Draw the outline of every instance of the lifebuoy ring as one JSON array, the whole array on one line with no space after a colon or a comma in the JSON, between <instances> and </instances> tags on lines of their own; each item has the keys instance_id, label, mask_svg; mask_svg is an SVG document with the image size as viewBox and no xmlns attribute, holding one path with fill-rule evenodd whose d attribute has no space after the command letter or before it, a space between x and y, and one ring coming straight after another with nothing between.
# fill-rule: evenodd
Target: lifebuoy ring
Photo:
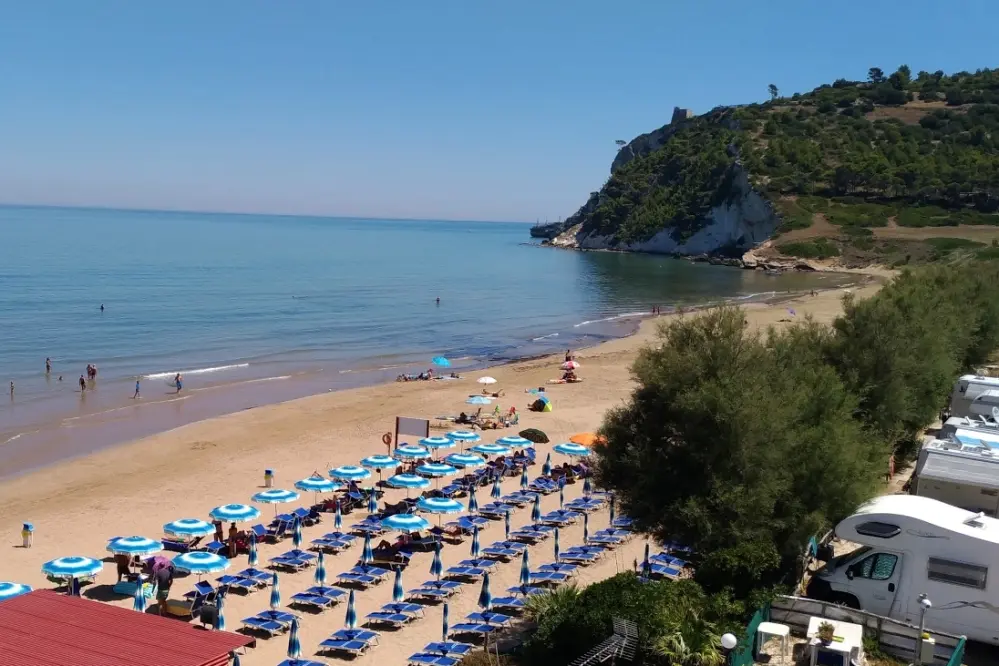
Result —
<instances>
[{"instance_id":1,"label":"lifebuoy ring","mask_svg":"<svg viewBox=\"0 0 999 666\"><path fill-rule=\"evenodd\" d=\"M391 446L393 439L391 432L387 432L383 435L382 439L383 443L387 446Z\"/></svg>"}]
</instances>

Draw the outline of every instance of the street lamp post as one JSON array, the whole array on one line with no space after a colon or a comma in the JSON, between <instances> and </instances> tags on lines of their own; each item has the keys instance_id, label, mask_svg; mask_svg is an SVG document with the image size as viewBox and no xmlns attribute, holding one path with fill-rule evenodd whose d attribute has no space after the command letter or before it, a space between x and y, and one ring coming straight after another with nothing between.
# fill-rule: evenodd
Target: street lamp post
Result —
<instances>
[{"instance_id":1,"label":"street lamp post","mask_svg":"<svg viewBox=\"0 0 999 666\"><path fill-rule=\"evenodd\" d=\"M721 636L721 641L725 662L726 665L730 664L731 656L731 652L736 648L738 641L734 635L730 633L726 633Z\"/></svg>"}]
</instances>

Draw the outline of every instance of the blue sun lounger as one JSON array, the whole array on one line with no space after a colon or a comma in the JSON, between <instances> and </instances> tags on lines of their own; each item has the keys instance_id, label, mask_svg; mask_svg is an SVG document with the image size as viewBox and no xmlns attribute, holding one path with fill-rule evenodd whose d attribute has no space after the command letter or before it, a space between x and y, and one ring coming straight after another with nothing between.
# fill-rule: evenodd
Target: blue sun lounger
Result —
<instances>
[{"instance_id":1,"label":"blue sun lounger","mask_svg":"<svg viewBox=\"0 0 999 666\"><path fill-rule=\"evenodd\" d=\"M460 660L456 658L439 654L417 653L409 657L407 663L418 666L456 666Z\"/></svg>"},{"instance_id":2,"label":"blue sun lounger","mask_svg":"<svg viewBox=\"0 0 999 666\"><path fill-rule=\"evenodd\" d=\"M456 592L434 588L416 588L408 591L406 599L412 599L433 600L442 601L451 597Z\"/></svg>"},{"instance_id":3,"label":"blue sun lounger","mask_svg":"<svg viewBox=\"0 0 999 666\"><path fill-rule=\"evenodd\" d=\"M500 560L507 562L521 554L516 550L509 548L493 545L483 548L482 553L484 556Z\"/></svg>"},{"instance_id":4,"label":"blue sun lounger","mask_svg":"<svg viewBox=\"0 0 999 666\"><path fill-rule=\"evenodd\" d=\"M569 579L569 575L565 573L538 570L530 573L531 582L536 584L541 583L561 584L567 582Z\"/></svg>"},{"instance_id":5,"label":"blue sun lounger","mask_svg":"<svg viewBox=\"0 0 999 666\"><path fill-rule=\"evenodd\" d=\"M335 598L322 595L317 595L304 592L295 594L290 597L289 603L294 605L307 606L322 610L330 608L338 601Z\"/></svg>"},{"instance_id":6,"label":"blue sun lounger","mask_svg":"<svg viewBox=\"0 0 999 666\"><path fill-rule=\"evenodd\" d=\"M465 656L474 649L472 645L465 643L450 641L440 641L427 644L423 649L422 653L434 653L455 656Z\"/></svg>"},{"instance_id":7,"label":"blue sun lounger","mask_svg":"<svg viewBox=\"0 0 999 666\"><path fill-rule=\"evenodd\" d=\"M309 566L310 560L280 556L269 559L269 562L272 567L278 567L291 570L297 572Z\"/></svg>"},{"instance_id":8,"label":"blue sun lounger","mask_svg":"<svg viewBox=\"0 0 999 666\"><path fill-rule=\"evenodd\" d=\"M296 616L290 613L280 611L269 610L261 612L254 616L242 620L241 623L246 627L250 629L266 633L273 636L286 631L289 627L292 621Z\"/></svg>"},{"instance_id":9,"label":"blue sun lounger","mask_svg":"<svg viewBox=\"0 0 999 666\"><path fill-rule=\"evenodd\" d=\"M511 596L492 598L492 604L494 608L516 610L521 610L526 607L526 603L523 597Z\"/></svg>"},{"instance_id":10,"label":"blue sun lounger","mask_svg":"<svg viewBox=\"0 0 999 666\"><path fill-rule=\"evenodd\" d=\"M414 619L414 616L400 613L393 613L381 611L376 611L366 615L366 619L368 623L373 624L383 623L397 628L402 626Z\"/></svg>"},{"instance_id":11,"label":"blue sun lounger","mask_svg":"<svg viewBox=\"0 0 999 666\"><path fill-rule=\"evenodd\" d=\"M479 513L484 516L500 519L513 511L513 507L509 504L497 503L490 503L479 508Z\"/></svg>"},{"instance_id":12,"label":"blue sun lounger","mask_svg":"<svg viewBox=\"0 0 999 666\"><path fill-rule=\"evenodd\" d=\"M332 639L323 640L319 645L319 652L345 652L354 655L359 655L371 647L371 643L359 640Z\"/></svg>"},{"instance_id":13,"label":"blue sun lounger","mask_svg":"<svg viewBox=\"0 0 999 666\"><path fill-rule=\"evenodd\" d=\"M327 597L336 601L340 601L347 596L347 592L337 588L329 586L313 586L304 591L308 594Z\"/></svg>"},{"instance_id":14,"label":"blue sun lounger","mask_svg":"<svg viewBox=\"0 0 999 666\"><path fill-rule=\"evenodd\" d=\"M578 551L572 550L560 554L560 560L575 564L590 564L594 562L598 559L598 555L595 553L584 551Z\"/></svg>"},{"instance_id":15,"label":"blue sun lounger","mask_svg":"<svg viewBox=\"0 0 999 666\"><path fill-rule=\"evenodd\" d=\"M651 574L654 576L658 576L670 578L677 578L681 573L680 569L661 564L651 564Z\"/></svg>"},{"instance_id":16,"label":"blue sun lounger","mask_svg":"<svg viewBox=\"0 0 999 666\"><path fill-rule=\"evenodd\" d=\"M614 528L626 530L630 530L633 525L633 520L629 517L623 517L618 517L613 521L612 526Z\"/></svg>"},{"instance_id":17,"label":"blue sun lounger","mask_svg":"<svg viewBox=\"0 0 999 666\"><path fill-rule=\"evenodd\" d=\"M393 602L382 606L381 611L386 612L408 614L417 617L424 617L424 607L420 604L400 602Z\"/></svg>"},{"instance_id":18,"label":"blue sun lounger","mask_svg":"<svg viewBox=\"0 0 999 666\"><path fill-rule=\"evenodd\" d=\"M490 559L481 558L477 559L466 559L459 562L457 566L461 567L476 568L491 572L496 567L497 561Z\"/></svg>"},{"instance_id":19,"label":"blue sun lounger","mask_svg":"<svg viewBox=\"0 0 999 666\"><path fill-rule=\"evenodd\" d=\"M365 588L371 586L376 585L379 581L379 579L371 576L349 572L344 572L337 575L336 579L339 584L354 584Z\"/></svg>"},{"instance_id":20,"label":"blue sun lounger","mask_svg":"<svg viewBox=\"0 0 999 666\"><path fill-rule=\"evenodd\" d=\"M321 550L327 553L336 554L345 550L350 547L351 543L344 540L321 538L311 540L312 548L316 550Z\"/></svg>"},{"instance_id":21,"label":"blue sun lounger","mask_svg":"<svg viewBox=\"0 0 999 666\"><path fill-rule=\"evenodd\" d=\"M508 592L514 595L531 596L545 593L549 591L544 588L535 586L514 586L507 588L507 592Z\"/></svg>"},{"instance_id":22,"label":"blue sun lounger","mask_svg":"<svg viewBox=\"0 0 999 666\"><path fill-rule=\"evenodd\" d=\"M465 617L465 621L475 623L483 623L496 626L506 626L512 621L512 617L504 614L491 612L474 612Z\"/></svg>"},{"instance_id":23,"label":"blue sun lounger","mask_svg":"<svg viewBox=\"0 0 999 666\"><path fill-rule=\"evenodd\" d=\"M355 541L358 537L355 535L349 533L334 531L324 534L322 538L327 539L337 540L351 542Z\"/></svg>"},{"instance_id":24,"label":"blue sun lounger","mask_svg":"<svg viewBox=\"0 0 999 666\"><path fill-rule=\"evenodd\" d=\"M552 572L565 574L570 576L576 573L579 565L559 561L558 563L546 563L539 566L538 571L543 572L550 573Z\"/></svg>"},{"instance_id":25,"label":"blue sun lounger","mask_svg":"<svg viewBox=\"0 0 999 666\"><path fill-rule=\"evenodd\" d=\"M624 539L620 537L604 534L597 534L589 536L588 544L594 544L608 546L615 546L623 543Z\"/></svg>"},{"instance_id":26,"label":"blue sun lounger","mask_svg":"<svg viewBox=\"0 0 999 666\"><path fill-rule=\"evenodd\" d=\"M524 527L512 532L511 533L511 537L515 539L526 541L533 543L546 539L550 536L551 532L545 529L538 529L539 526L533 526L529 527Z\"/></svg>"},{"instance_id":27,"label":"blue sun lounger","mask_svg":"<svg viewBox=\"0 0 999 666\"><path fill-rule=\"evenodd\" d=\"M574 522L580 518L582 514L574 511L556 510L546 514L541 517L541 523L549 525L566 526Z\"/></svg>"},{"instance_id":28,"label":"blue sun lounger","mask_svg":"<svg viewBox=\"0 0 999 666\"><path fill-rule=\"evenodd\" d=\"M262 586L257 580L241 577L237 575L224 575L216 579L217 586L221 589L231 590L235 589L247 593L254 591Z\"/></svg>"},{"instance_id":29,"label":"blue sun lounger","mask_svg":"<svg viewBox=\"0 0 999 666\"><path fill-rule=\"evenodd\" d=\"M272 581L272 574L252 567L239 571L235 575L242 578L250 579L256 581L259 585L264 586L270 585Z\"/></svg>"},{"instance_id":30,"label":"blue sun lounger","mask_svg":"<svg viewBox=\"0 0 999 666\"><path fill-rule=\"evenodd\" d=\"M455 625L450 629L450 635L475 634L484 636L493 632L499 630L500 626L487 624L467 622L463 622Z\"/></svg>"},{"instance_id":31,"label":"blue sun lounger","mask_svg":"<svg viewBox=\"0 0 999 666\"><path fill-rule=\"evenodd\" d=\"M283 661L277 666L326 666L323 662L319 662L315 661L299 659L287 659Z\"/></svg>"},{"instance_id":32,"label":"blue sun lounger","mask_svg":"<svg viewBox=\"0 0 999 666\"><path fill-rule=\"evenodd\" d=\"M453 566L446 570L445 575L452 577L458 577L476 579L483 577L485 573L483 569L475 567L465 566Z\"/></svg>"}]
</instances>

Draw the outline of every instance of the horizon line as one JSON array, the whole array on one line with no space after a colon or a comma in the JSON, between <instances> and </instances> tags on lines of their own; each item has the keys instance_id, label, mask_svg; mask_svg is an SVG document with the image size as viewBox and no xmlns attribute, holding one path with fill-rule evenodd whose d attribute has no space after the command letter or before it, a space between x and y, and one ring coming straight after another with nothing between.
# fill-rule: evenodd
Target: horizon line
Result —
<instances>
[{"instance_id":1,"label":"horizon line","mask_svg":"<svg viewBox=\"0 0 999 666\"><path fill-rule=\"evenodd\" d=\"M480 219L439 218L409 217L384 217L349 215L338 215L306 213L246 212L216 210L194 210L179 208L149 208L121 207L102 205L28 204L24 203L0 202L0 208L50 209L108 211L119 212L150 213L195 214L237 216L260 216L340 220L349 219L371 221L432 222L456 222L527 224L537 224L537 221Z\"/></svg>"}]
</instances>

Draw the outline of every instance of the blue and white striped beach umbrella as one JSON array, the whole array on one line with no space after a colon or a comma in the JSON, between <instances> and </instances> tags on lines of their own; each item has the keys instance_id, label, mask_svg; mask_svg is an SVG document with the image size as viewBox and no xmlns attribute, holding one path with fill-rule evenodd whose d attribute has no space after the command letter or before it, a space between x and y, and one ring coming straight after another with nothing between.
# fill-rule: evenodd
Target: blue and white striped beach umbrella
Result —
<instances>
[{"instance_id":1,"label":"blue and white striped beach umbrella","mask_svg":"<svg viewBox=\"0 0 999 666\"><path fill-rule=\"evenodd\" d=\"M418 444L432 450L454 448L456 445L455 441L447 437L437 436L429 437L418 440Z\"/></svg>"},{"instance_id":2,"label":"blue and white striped beach umbrella","mask_svg":"<svg viewBox=\"0 0 999 666\"><path fill-rule=\"evenodd\" d=\"M375 514L379 512L378 506L378 502L377 495L373 490L369 495L367 505L367 510L369 514Z\"/></svg>"},{"instance_id":3,"label":"blue and white striped beach umbrella","mask_svg":"<svg viewBox=\"0 0 999 666\"><path fill-rule=\"evenodd\" d=\"M541 518L540 494L535 495L534 503L532 507L531 518L532 522L536 524L540 522Z\"/></svg>"},{"instance_id":4,"label":"blue and white striped beach umbrella","mask_svg":"<svg viewBox=\"0 0 999 666\"><path fill-rule=\"evenodd\" d=\"M209 512L211 518L224 522L245 522L257 519L260 515L260 511L256 508L248 505L232 503L216 507Z\"/></svg>"},{"instance_id":5,"label":"blue and white striped beach umbrella","mask_svg":"<svg viewBox=\"0 0 999 666\"><path fill-rule=\"evenodd\" d=\"M584 512L583 515L583 543L585 544L589 542L589 520L588 513Z\"/></svg>"},{"instance_id":6,"label":"blue and white striped beach umbrella","mask_svg":"<svg viewBox=\"0 0 999 666\"><path fill-rule=\"evenodd\" d=\"M355 607L355 593L353 589L350 589L345 617L345 628L350 629L356 629L357 625L357 615Z\"/></svg>"},{"instance_id":7,"label":"blue and white striped beach umbrella","mask_svg":"<svg viewBox=\"0 0 999 666\"><path fill-rule=\"evenodd\" d=\"M430 457L429 449L421 446L405 444L396 448L394 454L397 458L406 459L415 459Z\"/></svg>"},{"instance_id":8,"label":"blue and white striped beach umbrella","mask_svg":"<svg viewBox=\"0 0 999 666\"><path fill-rule=\"evenodd\" d=\"M478 606L484 611L490 611L492 608L492 598L490 588L490 577L487 571L483 576L482 585L478 601Z\"/></svg>"},{"instance_id":9,"label":"blue and white striped beach umbrella","mask_svg":"<svg viewBox=\"0 0 999 666\"><path fill-rule=\"evenodd\" d=\"M269 604L270 608L275 611L279 609L281 605L281 596L277 571L273 571L272 577Z\"/></svg>"},{"instance_id":10,"label":"blue and white striped beach umbrella","mask_svg":"<svg viewBox=\"0 0 999 666\"><path fill-rule=\"evenodd\" d=\"M448 464L431 462L420 465L416 469L417 474L433 478L438 478L446 476L450 476L458 473L458 469Z\"/></svg>"},{"instance_id":11,"label":"blue and white striped beach umbrella","mask_svg":"<svg viewBox=\"0 0 999 666\"><path fill-rule=\"evenodd\" d=\"M345 465L328 470L331 477L345 481L357 481L370 478L371 474L369 469L363 467L351 465Z\"/></svg>"},{"instance_id":12,"label":"blue and white striped beach umbrella","mask_svg":"<svg viewBox=\"0 0 999 666\"><path fill-rule=\"evenodd\" d=\"M164 533L169 535L190 537L201 536L205 536L214 533L214 526L209 522L194 518L183 518L164 524L163 529Z\"/></svg>"},{"instance_id":13,"label":"blue and white striped beach umbrella","mask_svg":"<svg viewBox=\"0 0 999 666\"><path fill-rule=\"evenodd\" d=\"M498 455L508 455L512 452L510 448L496 443L481 443L469 448L469 450L489 456Z\"/></svg>"},{"instance_id":14,"label":"blue and white striped beach umbrella","mask_svg":"<svg viewBox=\"0 0 999 666\"><path fill-rule=\"evenodd\" d=\"M299 623L297 618L293 618L291 622L289 633L289 639L287 653L288 659L297 659L301 658L301 647L298 635L299 631Z\"/></svg>"},{"instance_id":15,"label":"blue and white striped beach umbrella","mask_svg":"<svg viewBox=\"0 0 999 666\"><path fill-rule=\"evenodd\" d=\"M479 528L476 524L473 528L473 532L470 550L470 556L474 559L479 559L481 555L480 541L479 536Z\"/></svg>"},{"instance_id":16,"label":"blue and white striped beach umbrella","mask_svg":"<svg viewBox=\"0 0 999 666\"><path fill-rule=\"evenodd\" d=\"M361 563L364 565L368 565L372 563L374 559L371 543L371 533L366 531L364 540L361 558Z\"/></svg>"},{"instance_id":17,"label":"blue and white striped beach umbrella","mask_svg":"<svg viewBox=\"0 0 999 666\"><path fill-rule=\"evenodd\" d=\"M502 488L500 482L500 477L498 474L493 478L493 482L491 492L491 497L494 499L498 499L502 497Z\"/></svg>"},{"instance_id":18,"label":"blue and white striped beach umbrella","mask_svg":"<svg viewBox=\"0 0 999 666\"><path fill-rule=\"evenodd\" d=\"M411 533L431 528L431 523L421 516L413 514L397 514L387 517L380 522L385 529L407 533Z\"/></svg>"},{"instance_id":19,"label":"blue and white striped beach umbrella","mask_svg":"<svg viewBox=\"0 0 999 666\"><path fill-rule=\"evenodd\" d=\"M448 638L449 628L449 603L445 601L443 605L442 616L442 641L446 642Z\"/></svg>"},{"instance_id":20,"label":"blue and white striped beach umbrella","mask_svg":"<svg viewBox=\"0 0 999 666\"><path fill-rule=\"evenodd\" d=\"M555 562L557 564L559 563L560 553L560 531L557 525L554 529L553 542L553 550Z\"/></svg>"},{"instance_id":21,"label":"blue and white striped beach umbrella","mask_svg":"<svg viewBox=\"0 0 999 666\"><path fill-rule=\"evenodd\" d=\"M567 442L558 444L553 447L553 451L572 457L585 457L589 456L591 452L589 448L572 442Z\"/></svg>"},{"instance_id":22,"label":"blue and white striped beach umbrella","mask_svg":"<svg viewBox=\"0 0 999 666\"><path fill-rule=\"evenodd\" d=\"M393 587L393 601L397 603L403 602L405 596L404 593L402 578L402 567L397 567L395 571L395 575Z\"/></svg>"},{"instance_id":23,"label":"blue and white striped beach umbrella","mask_svg":"<svg viewBox=\"0 0 999 666\"><path fill-rule=\"evenodd\" d=\"M172 561L176 569L198 575L220 572L226 570L230 564L228 559L218 554L202 551L193 551L176 555Z\"/></svg>"},{"instance_id":24,"label":"blue and white striped beach umbrella","mask_svg":"<svg viewBox=\"0 0 999 666\"><path fill-rule=\"evenodd\" d=\"M530 586L531 582L529 551L525 547L522 557L522 563L520 573L520 583L524 592Z\"/></svg>"},{"instance_id":25,"label":"blue and white striped beach umbrella","mask_svg":"<svg viewBox=\"0 0 999 666\"><path fill-rule=\"evenodd\" d=\"M459 513L465 510L465 506L456 500L440 497L422 497L416 504L416 508L421 511L429 513L446 514Z\"/></svg>"},{"instance_id":26,"label":"blue and white striped beach umbrella","mask_svg":"<svg viewBox=\"0 0 999 666\"><path fill-rule=\"evenodd\" d=\"M520 489L525 491L528 490L530 484L529 481L527 468L526 465L522 471L520 479Z\"/></svg>"},{"instance_id":27,"label":"blue and white striped beach umbrella","mask_svg":"<svg viewBox=\"0 0 999 666\"><path fill-rule=\"evenodd\" d=\"M306 492L321 493L332 492L337 489L337 484L331 480L321 476L315 475L298 481L294 484L295 488Z\"/></svg>"},{"instance_id":28,"label":"blue and white striped beach umbrella","mask_svg":"<svg viewBox=\"0 0 999 666\"><path fill-rule=\"evenodd\" d=\"M48 576L68 579L93 577L103 569L103 561L81 556L70 556L55 559L47 562L42 565L41 571Z\"/></svg>"},{"instance_id":29,"label":"blue and white striped beach umbrella","mask_svg":"<svg viewBox=\"0 0 999 666\"><path fill-rule=\"evenodd\" d=\"M0 601L7 599L13 598L32 591L31 586L10 582L0 582Z\"/></svg>"},{"instance_id":30,"label":"blue and white striped beach umbrella","mask_svg":"<svg viewBox=\"0 0 999 666\"><path fill-rule=\"evenodd\" d=\"M451 363L446 357L442 356L436 356L431 359L431 362L435 365L441 367L450 367Z\"/></svg>"},{"instance_id":31,"label":"blue and white striped beach umbrella","mask_svg":"<svg viewBox=\"0 0 999 666\"><path fill-rule=\"evenodd\" d=\"M213 628L218 631L224 631L226 627L224 612L224 600L226 595L225 588L220 588L216 596L216 620Z\"/></svg>"},{"instance_id":32,"label":"blue and white striped beach umbrella","mask_svg":"<svg viewBox=\"0 0 999 666\"><path fill-rule=\"evenodd\" d=\"M589 496L592 491L592 488L590 476L587 476L584 480L582 491L584 496Z\"/></svg>"},{"instance_id":33,"label":"blue and white striped beach umbrella","mask_svg":"<svg viewBox=\"0 0 999 666\"><path fill-rule=\"evenodd\" d=\"M549 452L546 457L546 459L542 467L542 476L550 476L552 471L551 453Z\"/></svg>"},{"instance_id":34,"label":"blue and white striped beach umbrella","mask_svg":"<svg viewBox=\"0 0 999 666\"><path fill-rule=\"evenodd\" d=\"M138 584L133 595L133 610L141 613L145 613L147 608L146 598L143 592L143 584Z\"/></svg>"},{"instance_id":35,"label":"blue and white striped beach umbrella","mask_svg":"<svg viewBox=\"0 0 999 666\"><path fill-rule=\"evenodd\" d=\"M510 512L504 512L504 528L505 540L509 541L510 538L511 524Z\"/></svg>"},{"instance_id":36,"label":"blue and white striped beach umbrella","mask_svg":"<svg viewBox=\"0 0 999 666\"><path fill-rule=\"evenodd\" d=\"M281 489L269 489L255 493L251 498L252 501L260 503L276 504L292 502L298 500L300 496L297 492Z\"/></svg>"},{"instance_id":37,"label":"blue and white striped beach umbrella","mask_svg":"<svg viewBox=\"0 0 999 666\"><path fill-rule=\"evenodd\" d=\"M326 571L324 557L324 552L320 550L317 561L317 565L314 574L314 581L319 586L325 586L326 580Z\"/></svg>"},{"instance_id":38,"label":"blue and white striped beach umbrella","mask_svg":"<svg viewBox=\"0 0 999 666\"><path fill-rule=\"evenodd\" d=\"M468 509L469 513L477 513L479 509L474 485L469 488L468 499Z\"/></svg>"},{"instance_id":39,"label":"blue and white striped beach umbrella","mask_svg":"<svg viewBox=\"0 0 999 666\"><path fill-rule=\"evenodd\" d=\"M644 549L644 556L642 564L642 571L645 576L649 576L651 573L650 548L650 543L646 541Z\"/></svg>"},{"instance_id":40,"label":"blue and white striped beach umbrella","mask_svg":"<svg viewBox=\"0 0 999 666\"><path fill-rule=\"evenodd\" d=\"M379 470L398 466L399 462L396 458L386 455L374 455L365 458L360 461L362 466L366 468Z\"/></svg>"},{"instance_id":41,"label":"blue and white striped beach umbrella","mask_svg":"<svg viewBox=\"0 0 999 666\"><path fill-rule=\"evenodd\" d=\"M430 481L424 477L414 474L399 474L390 477L385 481L390 485L397 488L414 489L420 489L430 487Z\"/></svg>"},{"instance_id":42,"label":"blue and white striped beach umbrella","mask_svg":"<svg viewBox=\"0 0 999 666\"><path fill-rule=\"evenodd\" d=\"M477 455L466 453L454 453L447 456L443 461L453 466L460 468L472 468L486 465L485 459Z\"/></svg>"},{"instance_id":43,"label":"blue and white striped beach umbrella","mask_svg":"<svg viewBox=\"0 0 999 666\"><path fill-rule=\"evenodd\" d=\"M518 436L506 436L496 440L497 444L514 448L528 448L533 446L534 444L531 440Z\"/></svg>"},{"instance_id":44,"label":"blue and white striped beach umbrella","mask_svg":"<svg viewBox=\"0 0 999 666\"><path fill-rule=\"evenodd\" d=\"M140 536L132 536L130 537L120 537L110 541L105 549L114 554L123 554L131 556L142 556L151 555L163 550L163 544L159 541Z\"/></svg>"},{"instance_id":45,"label":"blue and white striped beach umbrella","mask_svg":"<svg viewBox=\"0 0 999 666\"><path fill-rule=\"evenodd\" d=\"M334 528L336 531L340 531L342 528L342 515L341 508L339 500L335 505Z\"/></svg>"},{"instance_id":46,"label":"blue and white striped beach umbrella","mask_svg":"<svg viewBox=\"0 0 999 666\"><path fill-rule=\"evenodd\" d=\"M613 524L615 517L615 498L613 494L609 498L609 523Z\"/></svg>"},{"instance_id":47,"label":"blue and white striped beach umbrella","mask_svg":"<svg viewBox=\"0 0 999 666\"><path fill-rule=\"evenodd\" d=\"M302 521L300 517L296 516L293 522L293 545L297 548L301 548L303 540L302 529Z\"/></svg>"},{"instance_id":48,"label":"blue and white striped beach umbrella","mask_svg":"<svg viewBox=\"0 0 999 666\"><path fill-rule=\"evenodd\" d=\"M248 562L248 566L252 567L256 567L258 563L257 542L257 538L255 533L251 532L249 539Z\"/></svg>"},{"instance_id":49,"label":"blue and white striped beach umbrella","mask_svg":"<svg viewBox=\"0 0 999 666\"><path fill-rule=\"evenodd\" d=\"M471 442L476 442L480 441L481 437L478 433L470 430L458 430L447 433L447 438L453 441L462 443ZM489 402L482 404L490 404Z\"/></svg>"},{"instance_id":50,"label":"blue and white striped beach umbrella","mask_svg":"<svg viewBox=\"0 0 999 666\"><path fill-rule=\"evenodd\" d=\"M435 546L434 555L430 569L430 574L434 576L438 581L443 573L443 567L441 557L441 548L439 542Z\"/></svg>"}]
</instances>

